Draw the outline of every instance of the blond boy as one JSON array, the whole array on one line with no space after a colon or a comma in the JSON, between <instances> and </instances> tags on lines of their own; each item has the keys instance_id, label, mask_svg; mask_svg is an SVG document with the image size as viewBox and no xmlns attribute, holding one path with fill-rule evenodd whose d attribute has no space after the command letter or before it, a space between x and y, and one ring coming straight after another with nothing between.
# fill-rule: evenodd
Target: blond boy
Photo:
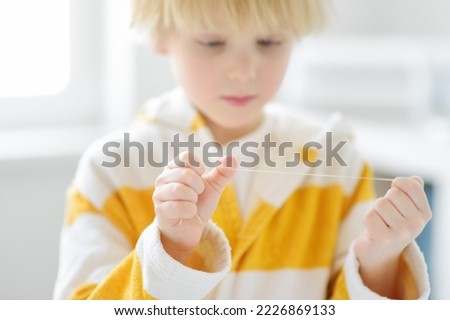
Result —
<instances>
[{"instance_id":1,"label":"blond boy","mask_svg":"<svg viewBox=\"0 0 450 320\"><path fill-rule=\"evenodd\" d=\"M270 102L282 82L295 39L312 31L323 24L323 4L316 0L133 0L133 25L150 40L157 51L170 57L180 88L149 101L143 108L139 122L124 139L124 132L116 132L94 143L82 158L68 198L67 221L62 232L60 270L55 289L55 298L96 299L326 299L428 298L429 281L423 256L414 241L432 216L420 178L396 178L385 196L374 201L369 168L357 153L346 125L340 118L323 125L314 123L293 112L287 113ZM187 141L191 135L200 147L212 142L223 147L263 140L269 132L274 146L289 141L292 146L269 163L269 154L258 145L254 151L256 162L247 170L240 170L246 154L240 148L214 168L205 167L205 149L179 153L160 146L175 138ZM345 141L340 150L341 162L306 166L325 157L326 148L303 154L302 162L295 166L286 165L310 141L323 143L330 132L334 141ZM161 160L167 155L170 160L164 168L141 163L140 147L135 147L129 157L131 165L110 166L111 145L117 147L118 156L124 155L128 139L143 146L145 153Z\"/></svg>"}]
</instances>

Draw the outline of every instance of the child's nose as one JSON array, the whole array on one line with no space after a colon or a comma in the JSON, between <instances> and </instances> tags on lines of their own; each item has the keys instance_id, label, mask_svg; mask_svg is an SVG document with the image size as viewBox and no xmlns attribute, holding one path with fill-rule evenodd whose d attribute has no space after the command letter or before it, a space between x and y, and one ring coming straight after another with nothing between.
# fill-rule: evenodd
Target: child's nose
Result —
<instances>
[{"instance_id":1,"label":"child's nose","mask_svg":"<svg viewBox=\"0 0 450 320\"><path fill-rule=\"evenodd\" d=\"M234 56L231 60L230 67L228 72L228 76L230 80L237 81L250 81L255 79L257 74L256 58L247 53L241 53Z\"/></svg>"}]
</instances>

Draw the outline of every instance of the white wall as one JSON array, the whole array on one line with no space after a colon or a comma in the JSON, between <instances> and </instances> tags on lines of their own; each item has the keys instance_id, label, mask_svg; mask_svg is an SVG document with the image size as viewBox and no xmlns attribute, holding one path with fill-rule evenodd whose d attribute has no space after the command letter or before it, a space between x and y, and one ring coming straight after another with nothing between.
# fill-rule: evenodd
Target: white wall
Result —
<instances>
[{"instance_id":1,"label":"white wall","mask_svg":"<svg viewBox=\"0 0 450 320\"><path fill-rule=\"evenodd\" d=\"M0 270L0 299L51 299L54 281L56 275L59 232L63 222L64 210L65 190L72 178L76 163L74 157L28 161L0 161L0 249L1 255Z\"/></svg>"}]
</instances>

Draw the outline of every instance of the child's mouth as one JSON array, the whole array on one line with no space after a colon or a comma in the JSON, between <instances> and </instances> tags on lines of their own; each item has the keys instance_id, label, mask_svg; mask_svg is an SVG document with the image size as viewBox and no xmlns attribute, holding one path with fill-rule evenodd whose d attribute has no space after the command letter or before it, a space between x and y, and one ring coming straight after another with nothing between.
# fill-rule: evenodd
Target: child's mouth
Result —
<instances>
[{"instance_id":1,"label":"child's mouth","mask_svg":"<svg viewBox=\"0 0 450 320\"><path fill-rule=\"evenodd\" d=\"M255 99L257 97L254 95L247 95L243 96L222 96L221 98L228 103L234 106L238 107L242 107L248 105L251 101Z\"/></svg>"}]
</instances>

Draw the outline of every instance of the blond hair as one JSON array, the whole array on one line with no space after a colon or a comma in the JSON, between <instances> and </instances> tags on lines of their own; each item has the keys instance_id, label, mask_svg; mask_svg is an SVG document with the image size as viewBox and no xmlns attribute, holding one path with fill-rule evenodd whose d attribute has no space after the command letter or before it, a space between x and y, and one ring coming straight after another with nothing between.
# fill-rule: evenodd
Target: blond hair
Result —
<instances>
[{"instance_id":1,"label":"blond hair","mask_svg":"<svg viewBox=\"0 0 450 320\"><path fill-rule=\"evenodd\" d=\"M177 32L181 30L212 29L225 27L234 32L240 32L249 28L262 33L276 32L281 29L291 30L298 38L323 26L325 18L322 0L132 0L131 17L131 25L134 30L145 37L163 35L168 32Z\"/></svg>"}]
</instances>

